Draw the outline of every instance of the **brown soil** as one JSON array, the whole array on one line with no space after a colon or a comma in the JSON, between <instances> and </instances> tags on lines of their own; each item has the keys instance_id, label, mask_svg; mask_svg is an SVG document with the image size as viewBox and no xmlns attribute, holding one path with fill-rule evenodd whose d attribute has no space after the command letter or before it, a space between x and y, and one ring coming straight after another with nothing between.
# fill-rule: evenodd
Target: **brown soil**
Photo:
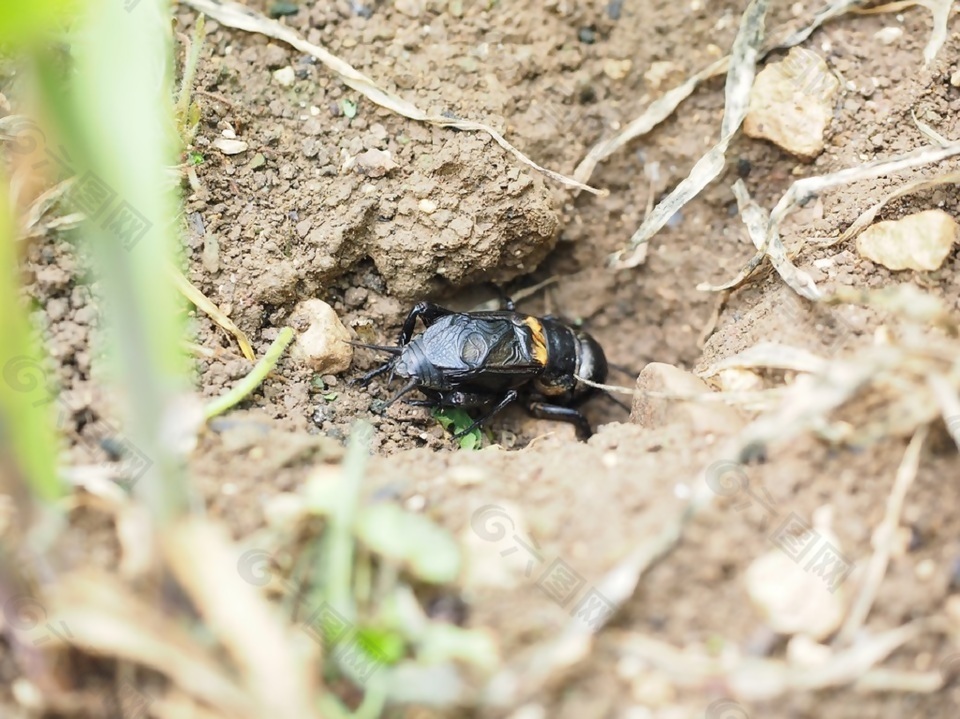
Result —
<instances>
[{"instance_id":1,"label":"brown soil","mask_svg":"<svg viewBox=\"0 0 960 719\"><path fill-rule=\"evenodd\" d=\"M557 283L520 306L530 313L552 312L581 321L623 371L610 379L626 386L651 360L697 369L768 339L836 354L870 342L879 320L856 307L786 320L777 303L781 280L764 273L730 296L709 339L701 339L720 298L694 288L731 279L752 253L729 188L740 170L759 204L770 208L796 176L821 173L909 150L923 142L910 112L949 138L960 137L960 90L948 82L960 62L954 17L951 37L931 70L918 70L930 27L929 12L914 8L903 15L850 16L817 31L805 45L821 53L846 82L825 153L806 166L760 140L739 139L727 172L653 239L645 266L612 273L604 262L636 229L649 203L676 185L717 137L723 105L722 78L707 83L664 125L611 158L591 179L610 196L571 193L517 162L485 136L419 126L360 98L314 62L266 39L210 24L197 82L204 114L195 146L205 159L197 168L201 189L186 197L188 278L246 331L260 357L301 299L322 297L364 341L391 344L412 301L429 297L461 309L496 296L485 282L499 282L510 294L554 275ZM471 516L481 505L500 504L535 538L547 563L561 557L591 585L673 514L686 482L713 458L722 436L698 432L686 412L659 428L632 426L623 410L598 398L587 410L599 433L587 444L574 442L572 428L509 411L492 426L501 445L474 453L457 451L425 410L396 406L383 418L368 411L387 392L380 382L363 391L345 381L374 366L376 356L359 350L348 374L320 382L287 358L246 405L265 432L238 436L236 427L207 435L191 466L214 516L226 519L239 538L261 527L268 497L299 485L318 455L339 452L306 437L322 435L341 443L358 417L375 425L369 491L385 488L437 520L470 546ZM522 3L364 2L307 3L285 22L425 110L489 122L541 164L569 174L593 144L640 113L656 96L715 59L735 35L742 4L607 1ZM676 688L660 673L630 659L628 639L634 632L703 652L784 653L780 644L757 650L761 619L746 599L743 577L748 564L768 548L764 511L721 503L696 518L678 549L653 569L581 666L528 699L533 717L701 718L724 689ZM767 450L766 462L749 467L751 481L766 488L779 511L807 516L828 505L845 554L865 565L905 443L892 439L854 452L806 438ZM875 632L944 611L960 549L956 451L927 452L904 512L917 540L892 562L868 623ZM109 417L109 405L90 369L96 313L89 295L76 287L78 261L66 240L35 245L26 258L60 384L75 400L65 426L76 462L90 461L95 417ZM571 612L515 573L507 586L464 586L470 626L492 628L507 658L558 632ZM947 717L955 714L960 688L950 685L938 693L858 693L847 686L738 707L737 717ZM893 273L859 259L852 245L803 252L797 262L827 290L836 284L872 287L913 280L960 309L960 262L955 254L934 274ZM887 178L830 193L792 218L786 241L836 235L896 182ZM192 321L197 343L222 352L197 362L197 386L205 397L219 396L250 369L231 339L199 312ZM885 667L929 670L960 648L931 637L894 652ZM919 193L891 204L880 220L938 206L960 217L960 201L953 188ZM350 160L370 149L390 150L397 166L383 177L366 174ZM250 148L228 157L209 145L227 127ZM888 25L904 29L899 41L883 46L874 34ZM778 2L767 27L789 20L796 8ZM626 75L614 80L603 70L610 60L630 62ZM293 64L294 85L281 87L272 71ZM660 84L647 70L664 60L672 65ZM178 29L188 33L195 14L181 8Z\"/></svg>"}]
</instances>

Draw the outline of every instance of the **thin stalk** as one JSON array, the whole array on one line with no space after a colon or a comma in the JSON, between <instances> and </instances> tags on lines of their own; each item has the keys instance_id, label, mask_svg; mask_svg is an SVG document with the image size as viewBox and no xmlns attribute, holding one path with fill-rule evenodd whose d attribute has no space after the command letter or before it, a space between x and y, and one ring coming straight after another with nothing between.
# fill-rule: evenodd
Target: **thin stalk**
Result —
<instances>
[{"instance_id":1,"label":"thin stalk","mask_svg":"<svg viewBox=\"0 0 960 719\"><path fill-rule=\"evenodd\" d=\"M208 420L226 411L245 399L258 387L275 367L280 357L286 348L294 338L294 332L290 327L284 327L269 348L266 354L254 367L249 374L245 377L232 389L225 394L209 403L204 410L204 417Z\"/></svg>"},{"instance_id":2,"label":"thin stalk","mask_svg":"<svg viewBox=\"0 0 960 719\"><path fill-rule=\"evenodd\" d=\"M197 19L194 31L187 54L175 110L175 114L182 133L188 132L189 112L193 85L200 55L205 37L205 15L200 14Z\"/></svg>"}]
</instances>

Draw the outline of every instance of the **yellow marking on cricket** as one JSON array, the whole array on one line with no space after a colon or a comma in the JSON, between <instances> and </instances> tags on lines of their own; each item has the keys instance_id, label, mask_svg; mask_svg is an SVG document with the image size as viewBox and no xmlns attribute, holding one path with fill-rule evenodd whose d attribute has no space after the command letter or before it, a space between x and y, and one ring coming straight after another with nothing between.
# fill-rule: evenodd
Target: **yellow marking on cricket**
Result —
<instances>
[{"instance_id":1,"label":"yellow marking on cricket","mask_svg":"<svg viewBox=\"0 0 960 719\"><path fill-rule=\"evenodd\" d=\"M533 317L528 317L522 321L532 330L532 346L533 356L536 362L542 366L546 366L548 359L548 351L542 323L537 319Z\"/></svg>"}]
</instances>

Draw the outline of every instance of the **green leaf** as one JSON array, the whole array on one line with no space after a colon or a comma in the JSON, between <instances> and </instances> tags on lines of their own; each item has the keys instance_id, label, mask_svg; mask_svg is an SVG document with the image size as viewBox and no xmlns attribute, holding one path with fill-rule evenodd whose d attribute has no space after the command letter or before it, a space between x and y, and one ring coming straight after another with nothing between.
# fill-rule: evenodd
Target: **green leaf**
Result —
<instances>
[{"instance_id":1,"label":"green leaf","mask_svg":"<svg viewBox=\"0 0 960 719\"><path fill-rule=\"evenodd\" d=\"M345 98L341 102L341 108L344 115L349 119L354 118L358 112L357 103L349 99Z\"/></svg>"},{"instance_id":2,"label":"green leaf","mask_svg":"<svg viewBox=\"0 0 960 719\"><path fill-rule=\"evenodd\" d=\"M205 158L200 152L191 151L188 155L188 160L189 164L194 166L202 164L205 160Z\"/></svg>"},{"instance_id":3,"label":"green leaf","mask_svg":"<svg viewBox=\"0 0 960 719\"><path fill-rule=\"evenodd\" d=\"M457 543L447 532L423 516L410 513L393 504L377 504L360 511L355 532L359 538L371 551L401 563L420 579L433 583L445 583L454 581L460 572L460 554Z\"/></svg>"},{"instance_id":4,"label":"green leaf","mask_svg":"<svg viewBox=\"0 0 960 719\"><path fill-rule=\"evenodd\" d=\"M431 413L432 415L438 422L444 430L448 430L454 423L453 417L447 412L435 408Z\"/></svg>"},{"instance_id":5,"label":"green leaf","mask_svg":"<svg viewBox=\"0 0 960 719\"><path fill-rule=\"evenodd\" d=\"M465 410L458 408L449 408L445 409L434 409L431 414L441 425L446 430L451 430L455 434L461 432L472 424L474 420ZM480 428L475 428L459 440L461 449L471 450L480 448L482 444L482 433Z\"/></svg>"},{"instance_id":6,"label":"green leaf","mask_svg":"<svg viewBox=\"0 0 960 719\"><path fill-rule=\"evenodd\" d=\"M269 16L274 19L284 16L296 14L299 10L298 4L290 2L276 2L269 8Z\"/></svg>"},{"instance_id":7,"label":"green leaf","mask_svg":"<svg viewBox=\"0 0 960 719\"><path fill-rule=\"evenodd\" d=\"M193 101L188 111L187 122L189 128L195 128L200 121L202 112L199 104Z\"/></svg>"},{"instance_id":8,"label":"green leaf","mask_svg":"<svg viewBox=\"0 0 960 719\"><path fill-rule=\"evenodd\" d=\"M21 45L40 40L65 31L69 23L77 17L80 4L78 0L31 0L27 2L16 2L9 0L0 4L0 44L8 44Z\"/></svg>"},{"instance_id":9,"label":"green leaf","mask_svg":"<svg viewBox=\"0 0 960 719\"><path fill-rule=\"evenodd\" d=\"M323 395L323 397L326 401L330 402L335 401L338 397L338 393L334 392L330 393L328 393Z\"/></svg>"},{"instance_id":10,"label":"green leaf","mask_svg":"<svg viewBox=\"0 0 960 719\"><path fill-rule=\"evenodd\" d=\"M406 655L406 643L404 639L398 632L383 628L369 627L360 627L357 632L360 647L370 656L378 662L391 665L395 664Z\"/></svg>"}]
</instances>

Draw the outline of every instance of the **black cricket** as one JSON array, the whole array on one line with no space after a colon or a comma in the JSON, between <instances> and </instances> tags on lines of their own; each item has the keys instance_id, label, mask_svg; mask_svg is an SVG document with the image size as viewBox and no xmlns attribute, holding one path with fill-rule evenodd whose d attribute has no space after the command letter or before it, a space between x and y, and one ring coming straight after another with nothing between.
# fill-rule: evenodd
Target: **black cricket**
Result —
<instances>
[{"instance_id":1,"label":"black cricket","mask_svg":"<svg viewBox=\"0 0 960 719\"><path fill-rule=\"evenodd\" d=\"M603 383L607 380L608 366L603 350L592 336L551 316L539 318L514 311L513 302L506 300L506 310L459 313L429 302L419 302L409 313L402 327L398 346L357 345L393 354L392 358L356 381L362 387L376 377L390 371L389 385L395 375L409 380L383 409L412 391L419 390L427 399L406 401L413 406L448 408L483 409L485 414L452 437L459 438L485 423L513 402L520 401L532 416L574 423L580 440L592 436L590 425L578 408L598 391L577 378ZM413 337L418 318L422 321L426 331Z\"/></svg>"}]
</instances>

